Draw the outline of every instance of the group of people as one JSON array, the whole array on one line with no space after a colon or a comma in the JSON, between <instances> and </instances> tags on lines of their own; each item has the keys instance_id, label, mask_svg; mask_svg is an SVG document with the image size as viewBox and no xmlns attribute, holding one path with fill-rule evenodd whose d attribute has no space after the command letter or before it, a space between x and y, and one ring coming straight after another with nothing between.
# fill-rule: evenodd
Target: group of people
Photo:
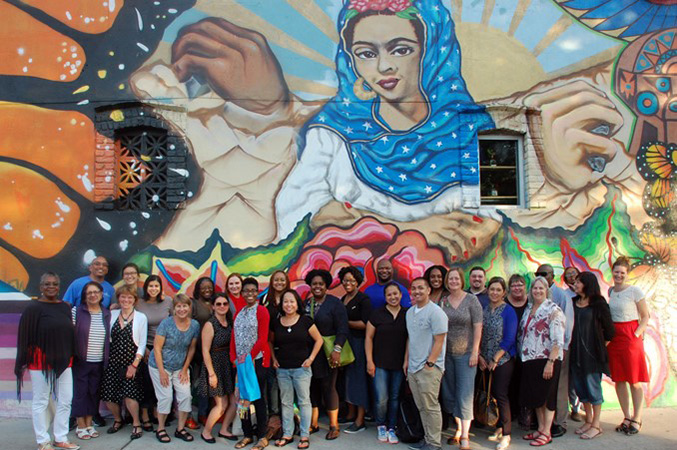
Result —
<instances>
[{"instance_id":1,"label":"group of people","mask_svg":"<svg viewBox=\"0 0 677 450\"><path fill-rule=\"evenodd\" d=\"M60 279L55 273L45 273L40 280L41 297L26 307L20 321L15 369L19 396L25 372L29 372L33 393L33 423L39 450L80 448L68 438L70 416L76 418L75 436L83 441L100 436L93 423L102 400L114 417L109 435L126 427L123 409L131 423L131 439L139 439L146 430L164 444L173 441L166 428L174 417L177 422L173 437L189 442L195 439L187 429L199 429L192 412L196 404L201 439L215 444L214 427L221 422L217 436L235 442L235 448L263 449L270 444L269 418L281 416L281 430L274 444L279 447L291 444L298 433L300 450L310 447L310 435L318 431L321 409L328 417L327 441L339 438L340 422L348 423L345 433L362 432L370 415L376 424L378 441L399 443L397 424L401 396L411 394L422 420L423 438L409 447L429 450L442 448L442 432L453 419L455 431L447 443L470 449L469 431L474 417L473 403L479 389L487 389L498 405L498 422L490 438L499 450L510 446L513 418L518 414L532 446L543 446L565 433L567 416L584 423L574 431L584 440L601 435L602 375L613 379L625 419L615 430L632 436L642 429L643 382L649 381L642 340L650 316L642 290L627 283L630 262L622 256L613 265L613 285L604 299L597 275L570 267L564 270L565 289L556 285L553 267L541 264L527 288L527 278L518 274L486 280L485 269L473 266L467 277L461 267L432 266L407 287L394 280L392 263L386 258L377 263L377 283L363 288L364 274L355 266L342 267L337 276L344 294L340 299L328 292L338 286L329 270L313 269L303 279L310 289L304 299L292 287L285 271L274 271L263 293L256 278L230 274L221 293L209 277L198 279L190 296L179 293L172 299L163 294L162 278L149 274L141 286L139 268L131 263L122 267L123 280L116 292L105 279L109 263L99 256L90 265L90 275L75 280L60 300ZM55 395L54 443L48 433L48 405L51 393ZM232 424L238 412L242 423L242 438L234 436ZM576 410L581 403L585 416Z\"/></svg>"}]
</instances>

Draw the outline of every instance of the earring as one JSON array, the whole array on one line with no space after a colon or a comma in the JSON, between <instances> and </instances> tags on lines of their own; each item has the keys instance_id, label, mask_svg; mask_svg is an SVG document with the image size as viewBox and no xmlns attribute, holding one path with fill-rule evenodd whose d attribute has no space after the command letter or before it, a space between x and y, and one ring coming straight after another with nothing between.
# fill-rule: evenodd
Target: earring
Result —
<instances>
[{"instance_id":1,"label":"earring","mask_svg":"<svg viewBox=\"0 0 677 450\"><path fill-rule=\"evenodd\" d=\"M354 94L361 100L370 100L376 97L378 95L373 91L365 89L365 80L363 77L359 77L354 84L353 87Z\"/></svg>"}]
</instances>

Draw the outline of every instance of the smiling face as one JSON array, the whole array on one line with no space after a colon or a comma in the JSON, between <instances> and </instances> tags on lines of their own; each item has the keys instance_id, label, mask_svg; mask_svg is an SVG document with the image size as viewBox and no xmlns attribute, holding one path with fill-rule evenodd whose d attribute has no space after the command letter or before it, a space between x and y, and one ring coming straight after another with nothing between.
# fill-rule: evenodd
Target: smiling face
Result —
<instances>
[{"instance_id":1,"label":"smiling face","mask_svg":"<svg viewBox=\"0 0 677 450\"><path fill-rule=\"evenodd\" d=\"M392 263L388 260L385 259L378 262L377 267L377 274L380 284L384 284L391 280L393 276L393 268Z\"/></svg>"},{"instance_id":2,"label":"smiling face","mask_svg":"<svg viewBox=\"0 0 677 450\"><path fill-rule=\"evenodd\" d=\"M43 296L47 299L51 300L56 299L59 293L60 282L57 278L52 276L47 276L40 285L40 288Z\"/></svg>"},{"instance_id":3,"label":"smiling face","mask_svg":"<svg viewBox=\"0 0 677 450\"><path fill-rule=\"evenodd\" d=\"M325 297L327 291L327 287L324 279L320 276L316 276L311 280L311 284L310 286L312 295L316 299L321 299Z\"/></svg>"},{"instance_id":4,"label":"smiling face","mask_svg":"<svg viewBox=\"0 0 677 450\"><path fill-rule=\"evenodd\" d=\"M355 277L350 273L346 273L341 281L342 284L347 294L351 294L356 291L357 287L357 281Z\"/></svg>"},{"instance_id":5,"label":"smiling face","mask_svg":"<svg viewBox=\"0 0 677 450\"><path fill-rule=\"evenodd\" d=\"M136 299L133 294L125 293L121 293L118 297L118 302L122 310L128 310L134 307L135 301L136 303Z\"/></svg>"},{"instance_id":6,"label":"smiling face","mask_svg":"<svg viewBox=\"0 0 677 450\"><path fill-rule=\"evenodd\" d=\"M421 47L411 20L401 18L394 15L373 15L362 18L355 26L350 51L354 57L355 67L359 75L364 78L371 89L388 102L396 102L417 100L421 98L421 94L419 90L419 76L421 53Z\"/></svg>"},{"instance_id":7,"label":"smiling face","mask_svg":"<svg viewBox=\"0 0 677 450\"><path fill-rule=\"evenodd\" d=\"M89 268L90 274L93 278L100 279L104 278L108 272L109 266L105 257L99 256L94 259L90 264Z\"/></svg>"},{"instance_id":8,"label":"smiling face","mask_svg":"<svg viewBox=\"0 0 677 450\"><path fill-rule=\"evenodd\" d=\"M627 268L621 265L616 265L612 270L613 280L615 285L623 285L624 283L627 278L627 272L628 274Z\"/></svg>"},{"instance_id":9,"label":"smiling face","mask_svg":"<svg viewBox=\"0 0 677 450\"><path fill-rule=\"evenodd\" d=\"M86 289L85 293L86 297L86 302L89 308L95 307L94 308L98 307L101 302L103 298L102 291L97 287L93 285L89 285ZM134 300L132 295L132 302Z\"/></svg>"},{"instance_id":10,"label":"smiling face","mask_svg":"<svg viewBox=\"0 0 677 450\"><path fill-rule=\"evenodd\" d=\"M430 273L430 277L429 281L431 285L432 289L441 289L443 286L443 277L442 272L438 269L433 269Z\"/></svg>"},{"instance_id":11,"label":"smiling face","mask_svg":"<svg viewBox=\"0 0 677 450\"><path fill-rule=\"evenodd\" d=\"M532 298L536 301L542 301L546 299L547 295L547 288L544 283L539 280L534 282L531 288L531 292Z\"/></svg>"},{"instance_id":12,"label":"smiling face","mask_svg":"<svg viewBox=\"0 0 677 450\"><path fill-rule=\"evenodd\" d=\"M512 298L519 300L523 299L526 295L526 288L525 284L521 281L517 280L519 281L514 281L510 286L510 294Z\"/></svg>"},{"instance_id":13,"label":"smiling face","mask_svg":"<svg viewBox=\"0 0 677 450\"><path fill-rule=\"evenodd\" d=\"M228 311L229 307L229 303L228 299L222 296L218 296L214 302L214 310L215 314L222 316L225 316Z\"/></svg>"},{"instance_id":14,"label":"smiling face","mask_svg":"<svg viewBox=\"0 0 677 450\"><path fill-rule=\"evenodd\" d=\"M400 289L396 286L392 285L393 286L388 286L385 290L385 299L387 304L394 307L399 306L402 296Z\"/></svg>"},{"instance_id":15,"label":"smiling face","mask_svg":"<svg viewBox=\"0 0 677 450\"><path fill-rule=\"evenodd\" d=\"M292 292L288 292L283 295L282 302L282 308L286 316L293 315L298 312L298 305L297 301L295 297Z\"/></svg>"},{"instance_id":16,"label":"smiling face","mask_svg":"<svg viewBox=\"0 0 677 450\"><path fill-rule=\"evenodd\" d=\"M192 307L189 303L179 302L174 307L174 315L177 319L181 319L182 320L188 318L191 314L192 310L191 312Z\"/></svg>"},{"instance_id":17,"label":"smiling face","mask_svg":"<svg viewBox=\"0 0 677 450\"><path fill-rule=\"evenodd\" d=\"M161 290L161 286L159 282L157 281L152 281L148 283L147 291L150 297L154 298L158 296Z\"/></svg>"},{"instance_id":18,"label":"smiling face","mask_svg":"<svg viewBox=\"0 0 677 450\"><path fill-rule=\"evenodd\" d=\"M574 290L578 295L582 295L584 291L585 286L584 285L580 279L576 279L575 283L574 284Z\"/></svg>"},{"instance_id":19,"label":"smiling face","mask_svg":"<svg viewBox=\"0 0 677 450\"><path fill-rule=\"evenodd\" d=\"M272 286L273 290L279 293L283 291L288 288L287 284L287 280L283 272L278 272L274 274L272 281Z\"/></svg>"},{"instance_id":20,"label":"smiling face","mask_svg":"<svg viewBox=\"0 0 677 450\"><path fill-rule=\"evenodd\" d=\"M576 282L577 277L579 273L577 269L572 267L570 267L564 270L564 279L567 285L571 287L573 287Z\"/></svg>"},{"instance_id":21,"label":"smiling face","mask_svg":"<svg viewBox=\"0 0 677 450\"><path fill-rule=\"evenodd\" d=\"M214 287L211 281L204 280L200 285L199 288L199 294L201 298L206 300L211 299L214 293Z\"/></svg>"},{"instance_id":22,"label":"smiling face","mask_svg":"<svg viewBox=\"0 0 677 450\"><path fill-rule=\"evenodd\" d=\"M248 306L254 305L257 301L258 289L254 284L248 284L242 287L242 294Z\"/></svg>"},{"instance_id":23,"label":"smiling face","mask_svg":"<svg viewBox=\"0 0 677 450\"><path fill-rule=\"evenodd\" d=\"M428 301L430 293L430 288L424 280L419 279L413 281L410 288L410 292L412 300L417 304L422 305Z\"/></svg>"},{"instance_id":24,"label":"smiling face","mask_svg":"<svg viewBox=\"0 0 677 450\"><path fill-rule=\"evenodd\" d=\"M228 279L227 284L227 289L230 294L235 297L241 296L240 295L242 291L242 282L238 277L234 276L233 276Z\"/></svg>"},{"instance_id":25,"label":"smiling face","mask_svg":"<svg viewBox=\"0 0 677 450\"><path fill-rule=\"evenodd\" d=\"M138 283L139 279L139 274L137 270L133 267L126 267L123 271L123 280L125 284L129 286L136 287Z\"/></svg>"},{"instance_id":26,"label":"smiling face","mask_svg":"<svg viewBox=\"0 0 677 450\"><path fill-rule=\"evenodd\" d=\"M469 282L474 292L481 292L485 287L486 279L486 275L484 271L480 270L475 270L470 273L469 278Z\"/></svg>"},{"instance_id":27,"label":"smiling face","mask_svg":"<svg viewBox=\"0 0 677 450\"><path fill-rule=\"evenodd\" d=\"M498 303L502 301L505 295L505 291L500 283L496 282L489 285L488 289L488 293L489 299L491 303Z\"/></svg>"},{"instance_id":28,"label":"smiling face","mask_svg":"<svg viewBox=\"0 0 677 450\"><path fill-rule=\"evenodd\" d=\"M450 270L447 275L447 287L451 293L456 292L463 289L462 279L458 271Z\"/></svg>"}]
</instances>

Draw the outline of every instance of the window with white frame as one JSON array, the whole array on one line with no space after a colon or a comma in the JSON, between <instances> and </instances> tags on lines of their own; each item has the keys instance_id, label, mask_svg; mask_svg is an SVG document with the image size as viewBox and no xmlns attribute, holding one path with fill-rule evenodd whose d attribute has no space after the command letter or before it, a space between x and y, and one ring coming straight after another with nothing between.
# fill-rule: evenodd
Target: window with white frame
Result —
<instances>
[{"instance_id":1,"label":"window with white frame","mask_svg":"<svg viewBox=\"0 0 677 450\"><path fill-rule=\"evenodd\" d=\"M522 151L522 141L521 137L505 135L485 135L479 137L480 175L480 184L481 206L525 206L525 198L523 184L524 177Z\"/></svg>"}]
</instances>

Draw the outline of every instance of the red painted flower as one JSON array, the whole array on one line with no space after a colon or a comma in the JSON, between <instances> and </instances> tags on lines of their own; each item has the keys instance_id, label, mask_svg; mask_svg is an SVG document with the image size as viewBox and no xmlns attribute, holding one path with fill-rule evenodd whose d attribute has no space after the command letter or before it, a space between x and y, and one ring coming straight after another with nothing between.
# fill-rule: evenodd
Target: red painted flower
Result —
<instances>
[{"instance_id":1,"label":"red painted flower","mask_svg":"<svg viewBox=\"0 0 677 450\"><path fill-rule=\"evenodd\" d=\"M412 6L412 4L411 0L390 0L388 5L388 9L394 12L400 12L405 10L411 6Z\"/></svg>"},{"instance_id":2,"label":"red painted flower","mask_svg":"<svg viewBox=\"0 0 677 450\"><path fill-rule=\"evenodd\" d=\"M311 269L318 268L329 270L335 278L329 291L335 295L343 295L343 290L338 279L338 273L341 268L352 265L363 270L365 278L363 287L373 284L376 280L376 265L381 259L390 258L394 269L394 278L405 285L412 279L422 275L429 266L437 264L445 265L444 256L441 250L429 246L424 236L417 231L408 230L402 233L392 224L384 224L372 218L363 218L348 229L343 229L333 226L327 226L320 229L312 240L305 245L301 254L288 271L294 288L300 288L299 293L303 295L307 292L302 279Z\"/></svg>"},{"instance_id":3,"label":"red painted flower","mask_svg":"<svg viewBox=\"0 0 677 450\"><path fill-rule=\"evenodd\" d=\"M356 10L361 13L368 11L382 11L387 9L393 12L398 12L403 11L410 7L412 2L411 0L351 0L348 9Z\"/></svg>"}]
</instances>

